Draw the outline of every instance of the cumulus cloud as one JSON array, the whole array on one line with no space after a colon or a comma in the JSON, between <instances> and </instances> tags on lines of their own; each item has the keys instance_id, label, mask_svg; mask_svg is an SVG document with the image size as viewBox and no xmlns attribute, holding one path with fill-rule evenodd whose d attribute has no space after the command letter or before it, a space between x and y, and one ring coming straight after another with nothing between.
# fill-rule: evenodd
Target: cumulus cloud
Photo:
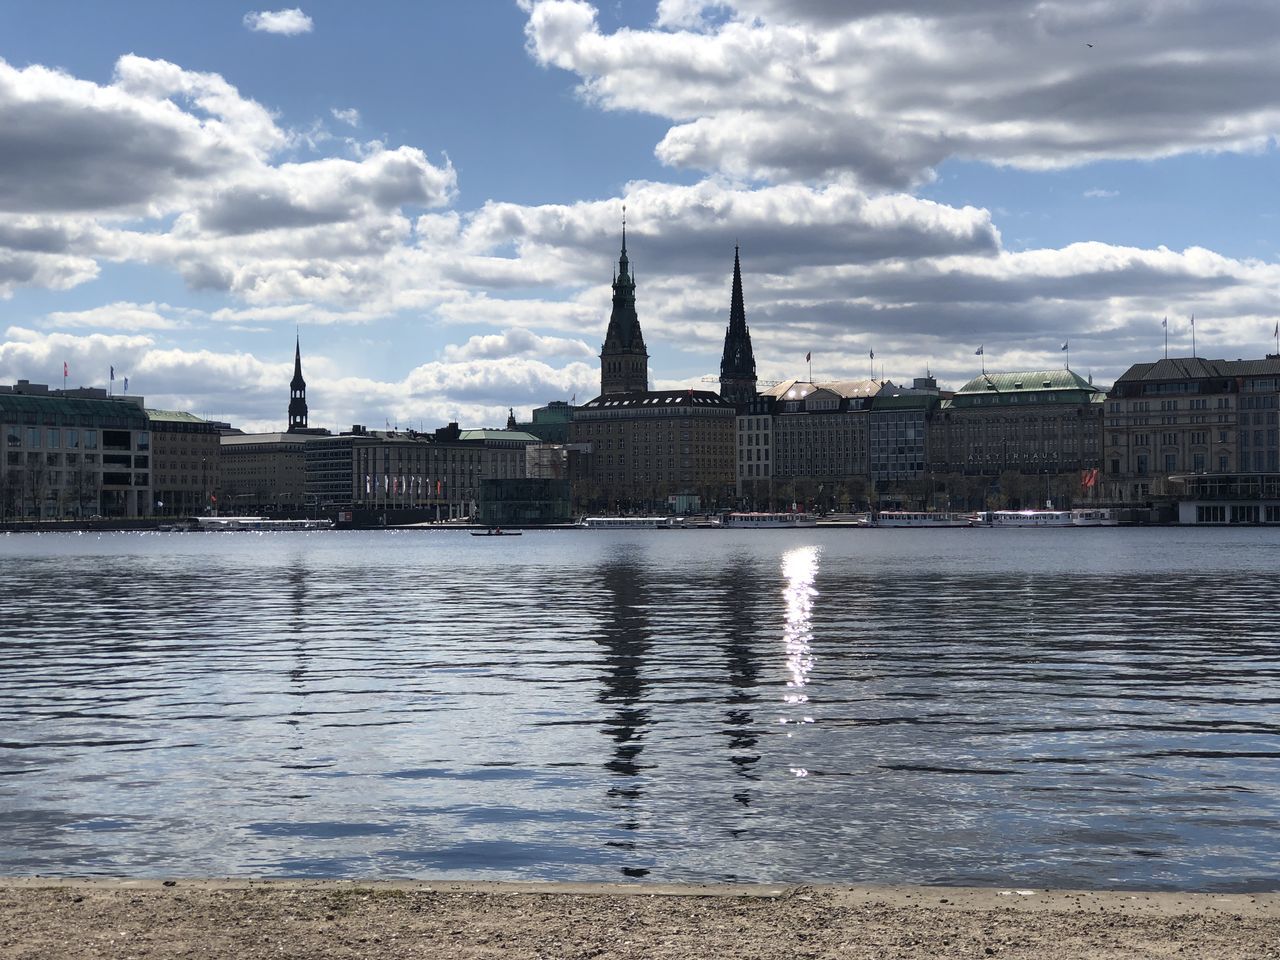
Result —
<instances>
[{"instance_id":1,"label":"cumulus cloud","mask_svg":"<svg viewBox=\"0 0 1280 960\"><path fill-rule=\"evenodd\" d=\"M480 359L500 359L516 357L526 357L544 359L556 357L592 361L596 356L596 351L582 340L539 335L524 329L513 329L497 334L477 335L470 338L463 344L450 344L445 347L444 358L449 361Z\"/></svg>"},{"instance_id":2,"label":"cumulus cloud","mask_svg":"<svg viewBox=\"0 0 1280 960\"><path fill-rule=\"evenodd\" d=\"M1270 39L1280 27L1280 8L1267 0L1191 0L1176 4L1145 0L1082 4L1072 0L999 0L995 2L783 0L740 0L713 4L664 0L654 28L601 32L595 6L582 0L537 0L528 4L527 46L537 61L578 74L585 99L606 109L645 111L673 122L655 150L664 163L777 181L853 178L870 187L897 189L924 180L943 159L958 157L1036 169L1062 168L1104 158L1157 158L1193 151L1257 150L1267 147L1280 129L1280 103L1274 95L1280 70Z\"/></svg>"},{"instance_id":3,"label":"cumulus cloud","mask_svg":"<svg viewBox=\"0 0 1280 960\"><path fill-rule=\"evenodd\" d=\"M183 316L198 315L198 312L153 302L144 304L123 301L78 311L54 311L45 316L47 326L58 328L92 327L119 331L174 330L184 327L188 322Z\"/></svg>"},{"instance_id":4,"label":"cumulus cloud","mask_svg":"<svg viewBox=\"0 0 1280 960\"><path fill-rule=\"evenodd\" d=\"M291 36L311 32L314 25L312 19L299 8L281 9L283 10L250 12L244 15L243 22L249 30Z\"/></svg>"},{"instance_id":5,"label":"cumulus cloud","mask_svg":"<svg viewBox=\"0 0 1280 960\"><path fill-rule=\"evenodd\" d=\"M358 127L361 121L359 112L356 108L331 108L331 115L338 121L353 127Z\"/></svg>"}]
</instances>

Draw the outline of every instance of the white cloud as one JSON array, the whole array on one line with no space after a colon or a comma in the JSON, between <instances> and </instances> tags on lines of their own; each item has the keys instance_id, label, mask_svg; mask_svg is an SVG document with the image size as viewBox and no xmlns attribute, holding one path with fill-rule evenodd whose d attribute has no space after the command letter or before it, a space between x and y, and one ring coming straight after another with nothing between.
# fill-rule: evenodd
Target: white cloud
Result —
<instances>
[{"instance_id":1,"label":"white cloud","mask_svg":"<svg viewBox=\"0 0 1280 960\"><path fill-rule=\"evenodd\" d=\"M663 0L655 28L601 32L595 6L582 0L539 0L528 3L527 46L538 62L576 73L585 99L606 109L643 111L672 121L655 152L664 163L753 178L815 181L852 177L873 188L900 188L928 178L933 167L951 156L1036 169L1061 168L1105 158L1156 158L1194 151L1265 150L1280 131L1280 105L1273 93L1280 74L1271 39L1280 27L1280 8L1269 0L1234 0L1225 8L1215 0L1119 0L1107 4L1059 0L996 0L992 2L784 0L741 0L714 4Z\"/></svg>"},{"instance_id":2,"label":"white cloud","mask_svg":"<svg viewBox=\"0 0 1280 960\"><path fill-rule=\"evenodd\" d=\"M544 360L555 357L576 359L589 362L595 359L598 353L583 340L543 336L524 329L510 329L498 334L474 335L461 345L451 344L446 346L443 353L445 360L456 361L479 359L501 359L515 357L528 357Z\"/></svg>"},{"instance_id":3,"label":"white cloud","mask_svg":"<svg viewBox=\"0 0 1280 960\"><path fill-rule=\"evenodd\" d=\"M292 8L273 11L261 11L244 14L243 23L249 29L256 32L265 32L289 36L312 32L313 20L299 8Z\"/></svg>"},{"instance_id":4,"label":"white cloud","mask_svg":"<svg viewBox=\"0 0 1280 960\"><path fill-rule=\"evenodd\" d=\"M80 311L54 311L45 316L46 325L56 328L92 327L121 331L164 330L179 329L187 325L187 320L173 314L191 316L195 311L174 308L167 304L148 303L142 304L122 301Z\"/></svg>"},{"instance_id":5,"label":"white cloud","mask_svg":"<svg viewBox=\"0 0 1280 960\"><path fill-rule=\"evenodd\" d=\"M1101 199L1110 199L1119 196L1119 191L1099 188L1092 188L1083 192L1084 198Z\"/></svg>"},{"instance_id":6,"label":"white cloud","mask_svg":"<svg viewBox=\"0 0 1280 960\"><path fill-rule=\"evenodd\" d=\"M331 108L331 115L338 121L353 127L359 127L361 120L359 112L356 108Z\"/></svg>"}]
</instances>

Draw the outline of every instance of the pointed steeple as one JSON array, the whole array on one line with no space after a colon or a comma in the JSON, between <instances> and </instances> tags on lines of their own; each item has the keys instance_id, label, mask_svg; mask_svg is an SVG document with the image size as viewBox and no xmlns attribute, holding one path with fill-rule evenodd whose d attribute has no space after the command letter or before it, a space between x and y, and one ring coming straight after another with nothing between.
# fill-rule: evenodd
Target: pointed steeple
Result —
<instances>
[{"instance_id":1,"label":"pointed steeple","mask_svg":"<svg viewBox=\"0 0 1280 960\"><path fill-rule=\"evenodd\" d=\"M756 396L757 377L749 330L746 322L739 253L739 249L735 244L735 254L731 298L730 317L726 332L720 372L720 393L723 398L737 404L744 403Z\"/></svg>"},{"instance_id":2,"label":"pointed steeple","mask_svg":"<svg viewBox=\"0 0 1280 960\"><path fill-rule=\"evenodd\" d=\"M290 387L290 401L288 409L288 432L294 432L307 429L308 423L308 411L306 399L306 383L302 374L300 350L300 335L295 342L295 368Z\"/></svg>"},{"instance_id":3,"label":"pointed steeple","mask_svg":"<svg viewBox=\"0 0 1280 960\"><path fill-rule=\"evenodd\" d=\"M626 243L624 205L622 248L613 285L613 298L611 314L601 354L601 395L647 391L647 353L635 305L635 282L631 272Z\"/></svg>"}]
</instances>

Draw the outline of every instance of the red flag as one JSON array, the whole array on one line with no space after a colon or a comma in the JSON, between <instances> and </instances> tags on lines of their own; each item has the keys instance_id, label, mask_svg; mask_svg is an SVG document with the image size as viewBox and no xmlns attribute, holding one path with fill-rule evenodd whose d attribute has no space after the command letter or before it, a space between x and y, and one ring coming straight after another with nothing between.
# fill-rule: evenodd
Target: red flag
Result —
<instances>
[{"instance_id":1,"label":"red flag","mask_svg":"<svg viewBox=\"0 0 1280 960\"><path fill-rule=\"evenodd\" d=\"M66 361L64 361L64 377L65 379L68 375L69 371L68 370L68 365Z\"/></svg>"}]
</instances>

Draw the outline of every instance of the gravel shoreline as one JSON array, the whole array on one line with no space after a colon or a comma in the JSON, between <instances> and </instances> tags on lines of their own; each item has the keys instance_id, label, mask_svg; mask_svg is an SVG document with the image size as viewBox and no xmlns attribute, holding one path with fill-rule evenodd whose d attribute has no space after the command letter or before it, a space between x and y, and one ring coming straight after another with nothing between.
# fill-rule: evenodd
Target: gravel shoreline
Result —
<instances>
[{"instance_id":1,"label":"gravel shoreline","mask_svg":"<svg viewBox=\"0 0 1280 960\"><path fill-rule=\"evenodd\" d=\"M1072 960L1145 957L1280 958L1280 894L1191 894L917 887L750 886L203 880L150 881L26 879L0 880L0 957L30 960L53 958L115 958L446 957L450 960L548 958L787 958L1030 958Z\"/></svg>"}]
</instances>

